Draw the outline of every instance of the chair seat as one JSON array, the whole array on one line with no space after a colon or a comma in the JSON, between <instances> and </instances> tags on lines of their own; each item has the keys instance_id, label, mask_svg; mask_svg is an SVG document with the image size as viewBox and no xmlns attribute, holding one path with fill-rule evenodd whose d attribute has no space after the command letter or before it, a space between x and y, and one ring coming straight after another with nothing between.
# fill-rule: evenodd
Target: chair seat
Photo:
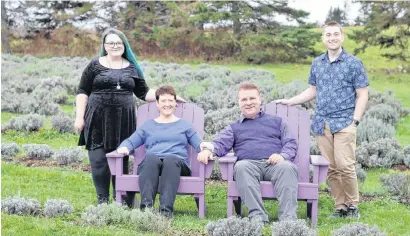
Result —
<instances>
[{"instance_id":1,"label":"chair seat","mask_svg":"<svg viewBox=\"0 0 410 236\"><path fill-rule=\"evenodd\" d=\"M318 199L319 196L318 191L318 185L313 183L300 183L299 181L298 186L298 200L313 200ZM262 198L267 199L276 199L276 193L274 189L274 185L269 181L262 181L260 182ZM235 197L240 196L238 191L237 186L235 181L228 181L228 196L230 196Z\"/></svg>"},{"instance_id":2,"label":"chair seat","mask_svg":"<svg viewBox=\"0 0 410 236\"><path fill-rule=\"evenodd\" d=\"M178 190L178 194L182 193L185 194L189 194L204 193L205 187L205 181L199 177L180 176L180 184ZM116 190L119 191L129 191L140 192L140 189L138 184L139 176L137 175L122 175L116 177ZM160 179L159 183L161 183L161 176ZM159 190L158 188L158 192L159 194Z\"/></svg>"}]
</instances>

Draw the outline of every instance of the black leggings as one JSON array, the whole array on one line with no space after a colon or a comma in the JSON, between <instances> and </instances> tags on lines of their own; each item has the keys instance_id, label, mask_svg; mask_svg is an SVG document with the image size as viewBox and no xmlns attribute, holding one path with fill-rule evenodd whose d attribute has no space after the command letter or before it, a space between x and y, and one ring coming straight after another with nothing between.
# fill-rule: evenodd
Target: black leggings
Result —
<instances>
[{"instance_id":1,"label":"black leggings","mask_svg":"<svg viewBox=\"0 0 410 236\"><path fill-rule=\"evenodd\" d=\"M97 148L99 149L89 150L88 153L91 169L93 182L97 193L97 198L98 204L105 203L109 203L110 195L109 191L110 187L110 180L113 184L113 197L115 201L115 176L111 176L106 154L112 151L107 151L102 148ZM127 197L124 197L126 204L130 207L132 207L132 204L135 198L135 192L127 192ZM129 156L125 156L123 159L123 166L124 174L128 174L129 168L128 169Z\"/></svg>"}]
</instances>

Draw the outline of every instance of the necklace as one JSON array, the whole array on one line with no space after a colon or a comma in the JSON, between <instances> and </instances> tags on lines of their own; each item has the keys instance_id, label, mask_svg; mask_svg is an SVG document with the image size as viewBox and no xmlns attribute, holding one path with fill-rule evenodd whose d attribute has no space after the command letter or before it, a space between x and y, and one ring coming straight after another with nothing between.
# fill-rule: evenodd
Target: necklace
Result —
<instances>
[{"instance_id":1,"label":"necklace","mask_svg":"<svg viewBox=\"0 0 410 236\"><path fill-rule=\"evenodd\" d=\"M120 82L119 80L121 79L118 77L116 89L118 90L121 89ZM112 68L109 62L108 57L107 55L106 59L109 66L109 69L113 69ZM123 60L121 57L121 68L119 69L122 69L123 64Z\"/></svg>"}]
</instances>

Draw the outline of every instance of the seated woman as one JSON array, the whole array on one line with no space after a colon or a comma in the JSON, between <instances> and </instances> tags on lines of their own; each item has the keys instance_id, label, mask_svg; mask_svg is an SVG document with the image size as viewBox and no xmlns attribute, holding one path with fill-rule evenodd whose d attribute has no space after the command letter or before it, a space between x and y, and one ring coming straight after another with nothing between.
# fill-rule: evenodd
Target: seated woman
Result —
<instances>
[{"instance_id":1,"label":"seated woman","mask_svg":"<svg viewBox=\"0 0 410 236\"><path fill-rule=\"evenodd\" d=\"M201 140L199 136L188 121L176 117L173 113L176 107L176 94L174 90L171 86L163 86L156 90L155 96L157 105L160 115L156 119L148 120L140 127L128 138L123 141L117 149L117 152L126 155L140 146L145 144L146 156L138 167L137 172L139 179L138 183L140 188L141 196L141 202L140 206L141 210L147 207L153 207L157 192L159 181L159 176L162 176L160 187L160 213L167 217L172 217L173 207L180 180L180 176L191 176L191 171L188 162L187 145L188 143L199 153Z\"/></svg>"}]
</instances>

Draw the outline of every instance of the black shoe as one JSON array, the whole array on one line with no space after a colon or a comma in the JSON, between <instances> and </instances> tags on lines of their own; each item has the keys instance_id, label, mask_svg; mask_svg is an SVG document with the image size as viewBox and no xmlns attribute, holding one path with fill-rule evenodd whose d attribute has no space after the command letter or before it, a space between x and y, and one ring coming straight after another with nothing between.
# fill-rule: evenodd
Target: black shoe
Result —
<instances>
[{"instance_id":1,"label":"black shoe","mask_svg":"<svg viewBox=\"0 0 410 236\"><path fill-rule=\"evenodd\" d=\"M334 218L342 218L347 216L347 211L343 209L336 209L334 213L330 214L328 217L329 219Z\"/></svg>"},{"instance_id":2,"label":"black shoe","mask_svg":"<svg viewBox=\"0 0 410 236\"><path fill-rule=\"evenodd\" d=\"M171 219L173 217L173 213L169 211L165 210L161 210L159 211L160 215L164 216L166 218Z\"/></svg>"},{"instance_id":3,"label":"black shoe","mask_svg":"<svg viewBox=\"0 0 410 236\"><path fill-rule=\"evenodd\" d=\"M103 204L109 204L109 197L111 196L104 194L98 194L97 197L97 203L98 205Z\"/></svg>"},{"instance_id":4,"label":"black shoe","mask_svg":"<svg viewBox=\"0 0 410 236\"><path fill-rule=\"evenodd\" d=\"M354 218L358 220L360 219L360 215L357 207L353 206L349 206L347 210L347 217L352 218Z\"/></svg>"}]
</instances>

